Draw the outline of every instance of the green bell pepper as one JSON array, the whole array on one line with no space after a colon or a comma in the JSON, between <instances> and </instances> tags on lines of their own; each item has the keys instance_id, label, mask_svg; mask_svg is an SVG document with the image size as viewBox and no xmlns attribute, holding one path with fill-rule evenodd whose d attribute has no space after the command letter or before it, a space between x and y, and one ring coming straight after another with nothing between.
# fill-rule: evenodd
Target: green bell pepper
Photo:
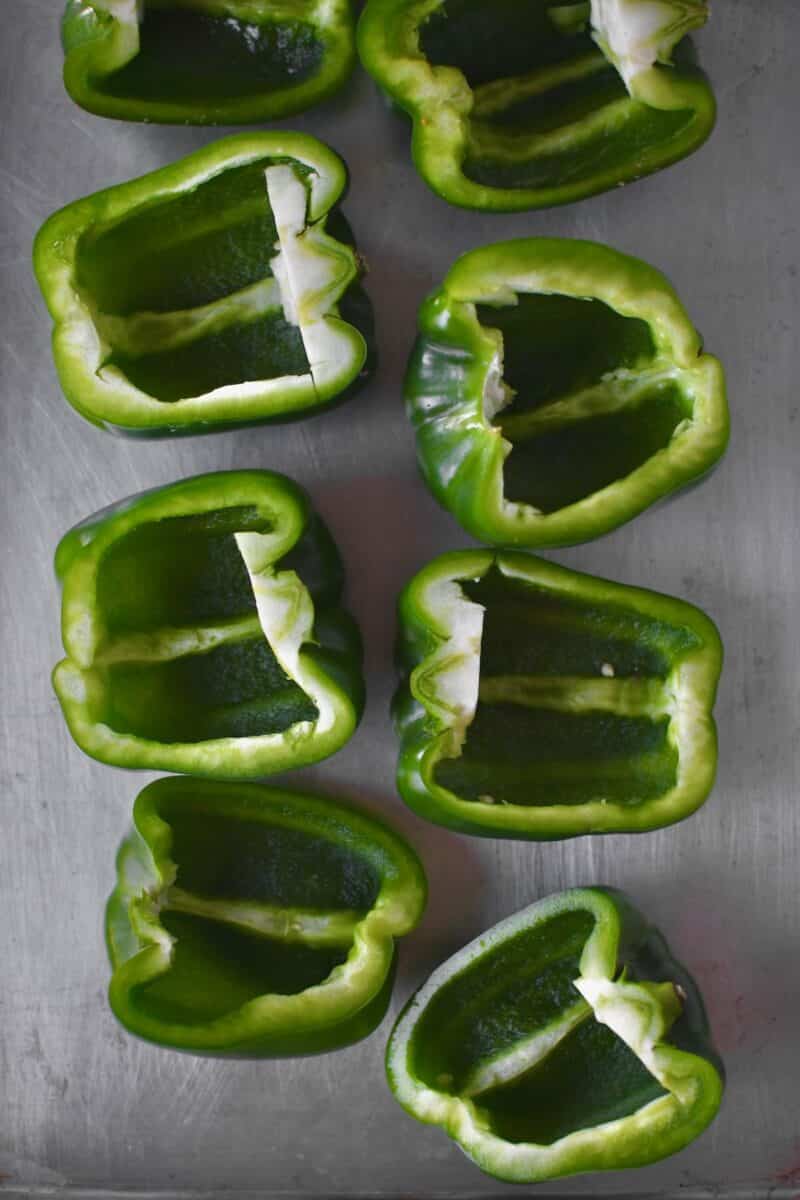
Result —
<instances>
[{"instance_id":1,"label":"green bell pepper","mask_svg":"<svg viewBox=\"0 0 800 1200\"><path fill-rule=\"evenodd\" d=\"M368 0L357 31L360 59L389 97L413 119L412 151L416 167L428 185L447 202L474 209L512 211L569 203L653 173L693 152L709 135L715 122L715 100L706 79L692 66L668 66L674 48L687 32L707 21L707 0L526 0L492 0Z\"/></svg>"},{"instance_id":2,"label":"green bell pepper","mask_svg":"<svg viewBox=\"0 0 800 1200\"><path fill-rule=\"evenodd\" d=\"M352 69L355 57L353 19L348 0L83 0L68 0L62 23L65 86L72 99L83 108L97 115L125 120L201 125L254 123L298 113L318 103L342 87Z\"/></svg>"},{"instance_id":3,"label":"green bell pepper","mask_svg":"<svg viewBox=\"0 0 800 1200\"><path fill-rule=\"evenodd\" d=\"M106 910L107 943L113 969L109 1003L126 1029L158 1044L213 1055L268 1057L310 1054L338 1048L367 1036L383 1018L391 995L394 970L394 939L414 929L425 906L426 884L422 866L410 846L381 823L329 800L260 786L169 778L156 781L139 794L134 807L134 830L119 849L117 885Z\"/></svg>"},{"instance_id":4,"label":"green bell pepper","mask_svg":"<svg viewBox=\"0 0 800 1200\"><path fill-rule=\"evenodd\" d=\"M56 552L56 572L62 584L62 635L67 657L54 669L54 686L74 741L90 756L115 766L164 770L214 778L253 778L324 759L340 748L355 731L363 706L360 636L351 617L340 608L342 569L336 545L301 489L286 477L266 471L244 470L198 476L130 498L85 520L62 539Z\"/></svg>"},{"instance_id":5,"label":"green bell pepper","mask_svg":"<svg viewBox=\"0 0 800 1200\"><path fill-rule=\"evenodd\" d=\"M35 272L54 322L53 351L61 385L70 403L88 420L115 431L135 435L192 434L307 415L344 396L368 369L372 336L371 309L358 282L361 271L348 226L333 208L347 183L345 165L333 151L309 135L275 132L232 136L204 148L171 166L73 203L51 217L40 230L34 246Z\"/></svg>"},{"instance_id":6,"label":"green bell pepper","mask_svg":"<svg viewBox=\"0 0 800 1200\"><path fill-rule=\"evenodd\" d=\"M700 610L680 600L581 574L522 553L478 549L443 554L416 574L401 595L399 655L405 674L393 706L399 739L398 788L406 803L423 817L462 832L484 836L549 840L592 833L639 832L676 823L700 807L713 786L717 757L716 732L712 714L723 651L715 626Z\"/></svg>"},{"instance_id":7,"label":"green bell pepper","mask_svg":"<svg viewBox=\"0 0 800 1200\"><path fill-rule=\"evenodd\" d=\"M584 887L551 896L500 922L439 967L412 999L394 1027L386 1054L389 1083L400 1104L419 1121L440 1126L485 1173L508 1182L533 1183L578 1173L646 1165L682 1149L708 1126L719 1108L723 1087L722 1066L712 1049L702 999L690 975L674 961L664 940L618 891Z\"/></svg>"},{"instance_id":8,"label":"green bell pepper","mask_svg":"<svg viewBox=\"0 0 800 1200\"><path fill-rule=\"evenodd\" d=\"M522 239L482 247L462 256L420 310L418 338L409 362L405 385L407 412L415 429L421 470L435 497L478 539L496 544L549 547L594 539L630 519L652 503L707 472L726 449L730 425L721 363L703 352L701 340L668 280L647 264L595 243L558 239Z\"/></svg>"}]
</instances>

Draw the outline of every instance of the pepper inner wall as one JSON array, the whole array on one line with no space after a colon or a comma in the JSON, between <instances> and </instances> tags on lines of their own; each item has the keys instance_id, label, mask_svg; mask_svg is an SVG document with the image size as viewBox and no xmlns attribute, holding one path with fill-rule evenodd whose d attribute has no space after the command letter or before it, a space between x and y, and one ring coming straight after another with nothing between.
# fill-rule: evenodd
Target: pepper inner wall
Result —
<instances>
[{"instance_id":1,"label":"pepper inner wall","mask_svg":"<svg viewBox=\"0 0 800 1200\"><path fill-rule=\"evenodd\" d=\"M449 0L435 9L420 28L420 48L430 64L460 69L473 93L463 165L465 177L476 183L499 188L557 188L583 176L630 162L632 142L644 145L676 139L695 119L692 111L679 109L663 111L631 99L615 67L607 61L588 33L589 5L528 3L506 0L488 6L477 0Z\"/></svg>"},{"instance_id":2,"label":"pepper inner wall","mask_svg":"<svg viewBox=\"0 0 800 1200\"><path fill-rule=\"evenodd\" d=\"M692 633L628 610L568 599L503 575L495 567L480 580L460 582L466 597L485 608L481 653L479 702L459 756L441 759L436 766L435 781L460 798L485 804L574 805L600 800L635 805L660 796L676 785L679 755L669 735L671 694L667 682L674 659L697 643Z\"/></svg>"},{"instance_id":3,"label":"pepper inner wall","mask_svg":"<svg viewBox=\"0 0 800 1200\"><path fill-rule=\"evenodd\" d=\"M504 465L504 496L508 500L526 504L545 514L564 508L631 474L670 442L677 429L692 415L692 400L682 388L671 365L658 360L650 328L644 321L620 315L602 302L562 295L519 293L516 305L506 307L476 306L480 325L500 331L504 352L503 381L514 394L493 421L513 447Z\"/></svg>"},{"instance_id":4,"label":"pepper inner wall","mask_svg":"<svg viewBox=\"0 0 800 1200\"><path fill-rule=\"evenodd\" d=\"M228 170L177 196L138 208L135 212L82 238L76 258L78 284L108 351L102 368L115 368L144 393L166 403L209 393L224 386L310 373L300 330L284 319L281 296L272 272L277 232L265 184L265 171L271 160L265 158ZM292 169L303 178L308 171L295 162ZM273 280L276 286L256 288Z\"/></svg>"},{"instance_id":5,"label":"pepper inner wall","mask_svg":"<svg viewBox=\"0 0 800 1200\"><path fill-rule=\"evenodd\" d=\"M296 20L269 21L270 4L262 4L264 21L253 21L251 5L247 16L217 15L193 9L190 5L173 5L157 0L146 0L143 20L140 26L140 52L124 67L94 84L107 95L149 101L178 101L204 103L209 97L219 100L242 98L282 87L297 85L314 74L322 62L324 46L309 23ZM235 12L235 5L226 6Z\"/></svg>"},{"instance_id":6,"label":"pepper inner wall","mask_svg":"<svg viewBox=\"0 0 800 1200\"><path fill-rule=\"evenodd\" d=\"M199 516L170 518L141 526L115 543L101 561L98 573L98 602L110 635L112 651L104 649L105 662L95 666L101 681L103 718L116 731L162 742L196 743L221 737L240 737L282 732L295 723L315 720L319 711L303 690L283 671L258 621L251 581L235 540L235 532L265 532L270 525L255 509L238 507ZM114 637L164 631L162 653L150 656L135 653L113 662ZM205 623L220 634L215 643L183 653L171 652L172 631Z\"/></svg>"}]
</instances>

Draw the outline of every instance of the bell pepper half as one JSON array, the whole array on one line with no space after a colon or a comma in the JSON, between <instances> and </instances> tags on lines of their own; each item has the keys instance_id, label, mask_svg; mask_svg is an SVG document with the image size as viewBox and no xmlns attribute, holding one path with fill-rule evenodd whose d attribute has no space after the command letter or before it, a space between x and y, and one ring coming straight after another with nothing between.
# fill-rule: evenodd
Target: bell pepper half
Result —
<instances>
[{"instance_id":1,"label":"bell pepper half","mask_svg":"<svg viewBox=\"0 0 800 1200\"><path fill-rule=\"evenodd\" d=\"M501 242L462 255L419 311L419 334L406 371L406 409L415 430L420 468L433 494L475 538L496 544L548 547L590 540L616 528L662 497L705 474L724 453L730 433L724 374L718 360L702 351L701 340L669 281L649 265L599 244L577 240L536 238Z\"/></svg>"},{"instance_id":2,"label":"bell pepper half","mask_svg":"<svg viewBox=\"0 0 800 1200\"><path fill-rule=\"evenodd\" d=\"M508 211L546 207L575 201L652 173L690 154L709 136L715 121L715 100L707 81L693 65L670 66L673 50L686 33L707 21L707 0L526 0L492 0L369 0L358 26L358 49L363 64L394 103L413 119L412 151L416 167L428 185L447 202L473 209Z\"/></svg>"},{"instance_id":3,"label":"bell pepper half","mask_svg":"<svg viewBox=\"0 0 800 1200\"><path fill-rule=\"evenodd\" d=\"M137 435L197 434L242 425L302 417L344 397L371 366L372 319L370 306L358 282L361 270L348 226L334 209L347 182L344 164L335 153L310 135L272 132L232 136L204 148L173 165L73 203L51 217L36 236L33 265L54 323L53 351L60 382L69 402L87 419L112 431Z\"/></svg>"},{"instance_id":4,"label":"bell pepper half","mask_svg":"<svg viewBox=\"0 0 800 1200\"><path fill-rule=\"evenodd\" d=\"M134 829L123 843L117 861L117 884L107 907L106 932L113 973L110 988L110 1006L127 1030L151 1041L200 1054L263 1057L312 1054L341 1047L367 1036L383 1018L392 992L396 938L415 928L425 906L426 880L416 853L395 833L376 820L332 801L262 786L167 778L147 786L134 803Z\"/></svg>"},{"instance_id":5,"label":"bell pepper half","mask_svg":"<svg viewBox=\"0 0 800 1200\"><path fill-rule=\"evenodd\" d=\"M406 1006L391 1035L387 1053L388 1082L401 1105L419 1121L440 1126L485 1173L508 1182L533 1183L578 1173L643 1166L675 1153L699 1136L717 1114L723 1090L722 1066L712 1048L702 1000L690 975L674 961L664 940L619 892L603 888L581 888L548 897L494 926L439 967Z\"/></svg>"},{"instance_id":6,"label":"bell pepper half","mask_svg":"<svg viewBox=\"0 0 800 1200\"><path fill-rule=\"evenodd\" d=\"M596 833L647 831L679 821L702 805L713 785L717 759L716 731L712 713L722 661L721 640L711 620L695 607L673 598L581 574L520 552L481 550L445 553L424 567L405 588L399 601L399 656L404 675L393 706L399 740L398 787L406 803L426 819L462 832L484 836L544 840Z\"/></svg>"},{"instance_id":7,"label":"bell pepper half","mask_svg":"<svg viewBox=\"0 0 800 1200\"><path fill-rule=\"evenodd\" d=\"M68 0L62 22L65 86L74 102L96 115L126 120L199 125L256 123L305 111L342 87L355 61L353 20L349 0L181 0Z\"/></svg>"},{"instance_id":8,"label":"bell pepper half","mask_svg":"<svg viewBox=\"0 0 800 1200\"><path fill-rule=\"evenodd\" d=\"M243 470L198 476L130 498L86 520L63 537L56 552L56 571L62 585L62 634L66 657L54 670L53 683L72 736L83 752L110 765L171 771L215 778L254 778L323 759L338 750L355 731L363 706L360 635L351 617L341 609L342 567L332 538L300 488L284 476L265 471Z\"/></svg>"}]
</instances>

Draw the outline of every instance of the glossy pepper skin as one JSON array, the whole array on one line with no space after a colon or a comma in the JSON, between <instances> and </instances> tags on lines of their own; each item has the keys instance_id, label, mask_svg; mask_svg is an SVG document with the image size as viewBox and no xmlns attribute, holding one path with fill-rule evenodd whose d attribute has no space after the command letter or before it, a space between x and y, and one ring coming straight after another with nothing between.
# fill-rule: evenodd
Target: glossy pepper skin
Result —
<instances>
[{"instance_id":1,"label":"glossy pepper skin","mask_svg":"<svg viewBox=\"0 0 800 1200\"><path fill-rule=\"evenodd\" d=\"M522 5L506 0L487 5L481 0L369 0L357 28L360 59L382 89L413 120L412 153L419 174L442 199L465 208L501 211L533 209L573 202L652 173L690 154L709 136L715 121L715 98L705 78L692 66L670 66L673 49L688 31L706 22L708 11L706 0L608 0L574 3L538 0Z\"/></svg>"},{"instance_id":2,"label":"glossy pepper skin","mask_svg":"<svg viewBox=\"0 0 800 1200\"><path fill-rule=\"evenodd\" d=\"M673 288L659 272L646 264L597 243L564 239L522 239L481 247L462 256L419 311L419 334L408 365L405 384L406 408L416 434L419 465L433 494L475 538L486 542L534 548L560 546L591 540L623 524L656 501L708 472L727 449L729 422L724 376L719 360L702 352L702 342Z\"/></svg>"},{"instance_id":3,"label":"glossy pepper skin","mask_svg":"<svg viewBox=\"0 0 800 1200\"><path fill-rule=\"evenodd\" d=\"M643 832L679 821L700 807L713 786L717 759L716 731L712 713L723 656L716 627L702 611L678 599L584 575L520 552L479 550L443 554L424 567L405 588L399 601L399 660L404 675L393 706L399 740L398 788L405 802L424 818L467 834L547 841L592 833Z\"/></svg>"},{"instance_id":4,"label":"glossy pepper skin","mask_svg":"<svg viewBox=\"0 0 800 1200\"><path fill-rule=\"evenodd\" d=\"M266 471L244 470L198 476L133 497L84 520L61 540L56 553L56 571L62 586L62 635L66 656L54 670L54 686L73 739L86 754L118 767L164 770L213 778L250 779L321 760L338 750L354 732L363 708L360 637L352 618L340 607L343 576L338 550L301 489L286 477Z\"/></svg>"},{"instance_id":5,"label":"glossy pepper skin","mask_svg":"<svg viewBox=\"0 0 800 1200\"><path fill-rule=\"evenodd\" d=\"M353 19L348 0L194 0L68 0L62 22L65 86L72 99L83 108L97 115L125 120L198 125L256 123L305 111L341 88L352 70L355 58Z\"/></svg>"},{"instance_id":6,"label":"glossy pepper skin","mask_svg":"<svg viewBox=\"0 0 800 1200\"><path fill-rule=\"evenodd\" d=\"M677 1152L701 1134L717 1113L723 1090L722 1067L712 1047L702 1000L690 975L674 961L664 940L620 892L604 888L579 888L543 899L490 929L438 968L408 1004L394 1028L387 1050L388 1082L401 1105L419 1121L440 1126L485 1173L507 1182L534 1183L578 1173L643 1166Z\"/></svg>"},{"instance_id":7,"label":"glossy pepper skin","mask_svg":"<svg viewBox=\"0 0 800 1200\"><path fill-rule=\"evenodd\" d=\"M69 403L89 421L114 432L136 436L198 434L252 424L301 418L346 397L371 369L374 344L371 307L359 283L361 268L348 226L335 207L346 185L346 167L335 153L312 136L284 131L238 135L218 141L161 170L77 201L51 216L36 236L34 268L54 324L53 352L60 383Z\"/></svg>"},{"instance_id":8,"label":"glossy pepper skin","mask_svg":"<svg viewBox=\"0 0 800 1200\"><path fill-rule=\"evenodd\" d=\"M384 1017L392 989L396 938L412 930L422 915L427 890L423 869L411 847L381 823L331 800L262 786L167 778L145 787L135 802L133 830L120 847L117 882L106 912L107 943L113 969L109 999L116 1016L130 1032L165 1046L216 1056L269 1057L303 1055L335 1049L366 1037Z\"/></svg>"}]
</instances>

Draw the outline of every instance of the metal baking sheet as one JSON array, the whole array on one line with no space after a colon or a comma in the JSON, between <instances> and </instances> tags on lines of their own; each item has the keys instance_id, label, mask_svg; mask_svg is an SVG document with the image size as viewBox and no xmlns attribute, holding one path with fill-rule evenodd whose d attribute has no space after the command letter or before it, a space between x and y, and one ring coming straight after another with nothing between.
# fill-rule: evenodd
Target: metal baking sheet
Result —
<instances>
[{"instance_id":1,"label":"metal baking sheet","mask_svg":"<svg viewBox=\"0 0 800 1200\"><path fill-rule=\"evenodd\" d=\"M422 852L431 884L431 906L421 929L403 942L394 1010L433 966L483 928L535 898L573 884L603 882L626 888L661 926L702 986L729 1074L726 1101L716 1124L688 1150L649 1169L556 1182L537 1195L796 1196L800 1190L800 960L798 720L800 557L798 338L800 39L796 0L717 0L712 21L696 40L719 99L719 125L709 145L683 163L640 184L561 210L509 217L452 210L428 191L411 166L406 124L389 111L361 70L336 101L289 124L327 139L350 164L351 188L345 206L367 263L380 340L381 369L367 389L343 408L288 426L153 443L118 440L82 421L61 398L49 352L50 325L29 269L31 238L47 214L71 199L158 167L219 136L217 131L122 124L83 114L62 91L58 27L61 0L2 0L0 32L0 223L2 350L2 806L0 944L0 1189L13 1195L258 1195L266 1197L494 1197L522 1192L484 1178L440 1131L416 1124L396 1106L384 1082L382 1061L389 1020L368 1041L326 1057L278 1062L226 1062L181 1055L138 1042L117 1026L104 1001L107 976L100 917L134 796L148 778L90 762L71 744L50 689L49 671L59 655L58 598L50 562L57 539L73 522L126 494L206 470L260 465L288 472L308 488L343 548L350 599L366 639L369 705L361 728L344 752L291 778L386 814ZM733 424L731 451L711 479L601 540L551 557L580 569L687 597L715 616L726 644L726 664L718 708L722 762L714 794L700 814L663 832L539 845L470 839L427 825L406 811L392 786L395 746L388 716L395 598L403 582L433 554L467 543L455 522L435 505L418 478L399 388L419 302L459 253L482 243L531 233L599 238L665 270L728 373Z\"/></svg>"}]
</instances>

